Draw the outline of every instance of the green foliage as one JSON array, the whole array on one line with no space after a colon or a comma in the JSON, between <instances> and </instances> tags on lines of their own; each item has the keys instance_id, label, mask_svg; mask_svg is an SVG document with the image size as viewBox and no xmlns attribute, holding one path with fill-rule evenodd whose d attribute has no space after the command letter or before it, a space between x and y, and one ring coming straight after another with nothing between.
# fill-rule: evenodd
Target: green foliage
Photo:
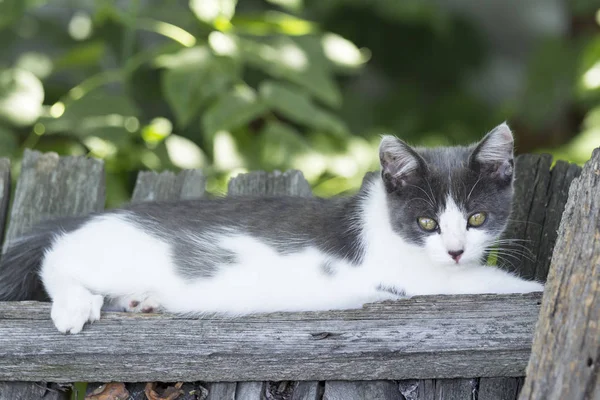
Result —
<instances>
[{"instance_id":1,"label":"green foliage","mask_svg":"<svg viewBox=\"0 0 600 400\"><path fill-rule=\"evenodd\" d=\"M366 171L377 166L377 134L388 131L416 144L437 145L473 140L503 119L517 120L525 138L547 130L574 113L582 117L569 127L571 132L541 146L562 144L561 154L580 161L598 135L600 123L596 117L600 97L600 35L585 32L575 39L551 37L538 41L527 63L525 83L517 96L500 104L487 101L468 83L489 60L483 32L476 24L434 3L418 1L364 0L191 0L187 3L158 0L153 2L100 0L78 4L62 0L0 0L0 155L18 161L25 147L68 154L86 154L104 159L106 164L109 207L127 200L139 169L205 168L211 190L222 191L230 175L249 169L302 169L321 196L335 194L357 187ZM578 18L594 17L597 7L586 1L574 2L571 11ZM584 133L572 140L581 123Z\"/></svg>"}]
</instances>

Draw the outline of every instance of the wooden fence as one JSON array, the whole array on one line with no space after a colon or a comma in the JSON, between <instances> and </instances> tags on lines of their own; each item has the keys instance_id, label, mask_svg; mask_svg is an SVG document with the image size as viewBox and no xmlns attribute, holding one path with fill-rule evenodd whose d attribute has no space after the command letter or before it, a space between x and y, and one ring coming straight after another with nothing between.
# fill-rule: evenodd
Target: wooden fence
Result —
<instances>
[{"instance_id":1,"label":"wooden fence","mask_svg":"<svg viewBox=\"0 0 600 400\"><path fill-rule=\"evenodd\" d=\"M395 399L472 399L477 400L516 399L523 386L522 399L584 399L581 393L598 397L599 338L600 200L600 152L598 148L571 193L567 220L557 233L573 179L580 175L580 167L559 161L551 170L552 158L546 155L523 155L516 159L516 205L506 237L525 240L532 254L512 261L506 268L517 268L524 276L544 280L550 268L553 272L543 301L539 294L509 295L429 296L368 305L358 310L304 313L279 313L231 319L215 317L194 319L165 315L109 313L78 335L60 335L52 325L48 304L35 302L0 303L0 382L0 400L67 398L59 383L126 381L132 399L144 399L143 382L186 382L180 399L220 399L243 400L276 399L310 400ZM14 238L41 220L102 210L104 202L103 164L98 160L26 151L12 204L6 239ZM190 170L177 174L140 172L131 201L167 200L202 197L205 193L203 173ZM299 171L280 173L256 172L235 177L229 184L229 194L288 194L310 197L311 189ZM8 162L0 159L0 238L8 209L10 175ZM572 384L588 392L565 391L557 377L568 380L574 358L583 360L583 367ZM541 306L542 314L531 359L532 339ZM537 378L522 384L529 359L529 374ZM558 237L561 254L551 254ZM566 285L574 291L565 295L561 285ZM566 392L576 397L559 397ZM552 389L540 389L541 382ZM551 357L542 355L551 348Z\"/></svg>"}]
</instances>

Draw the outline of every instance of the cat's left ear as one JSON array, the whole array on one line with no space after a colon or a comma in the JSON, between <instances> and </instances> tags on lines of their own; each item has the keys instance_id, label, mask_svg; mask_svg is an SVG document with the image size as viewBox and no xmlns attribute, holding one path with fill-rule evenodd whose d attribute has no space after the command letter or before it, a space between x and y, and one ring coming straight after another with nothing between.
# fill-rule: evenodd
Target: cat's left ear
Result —
<instances>
[{"instance_id":1,"label":"cat's left ear","mask_svg":"<svg viewBox=\"0 0 600 400\"><path fill-rule=\"evenodd\" d=\"M489 174L493 177L508 181L512 180L514 164L514 158L513 153L514 141L512 133L510 129L506 123L502 123L496 127L490 132L477 144L470 157L470 166L474 169Z\"/></svg>"}]
</instances>

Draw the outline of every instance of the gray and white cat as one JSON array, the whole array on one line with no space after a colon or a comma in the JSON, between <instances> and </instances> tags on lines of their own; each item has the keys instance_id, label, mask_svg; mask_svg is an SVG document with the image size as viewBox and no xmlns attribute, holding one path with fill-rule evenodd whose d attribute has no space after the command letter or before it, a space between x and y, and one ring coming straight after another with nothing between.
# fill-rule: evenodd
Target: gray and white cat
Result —
<instances>
[{"instance_id":1,"label":"gray and white cat","mask_svg":"<svg viewBox=\"0 0 600 400\"><path fill-rule=\"evenodd\" d=\"M508 222L513 191L513 138L508 126L502 123L480 142L467 147L414 148L391 136L383 137L380 147L381 174L368 174L358 194L351 197L327 199L294 197L232 197L159 203L143 203L40 227L10 245L0 268L0 300L29 299L40 281L52 301L51 317L60 332L79 333L86 322L99 319L101 307L133 311L163 310L174 313L199 314L216 312L231 315L277 311L301 311L358 308L366 303L415 295L477 293L520 293L544 290L541 283L524 280L500 269L482 265L484 254L495 243Z\"/></svg>"}]
</instances>

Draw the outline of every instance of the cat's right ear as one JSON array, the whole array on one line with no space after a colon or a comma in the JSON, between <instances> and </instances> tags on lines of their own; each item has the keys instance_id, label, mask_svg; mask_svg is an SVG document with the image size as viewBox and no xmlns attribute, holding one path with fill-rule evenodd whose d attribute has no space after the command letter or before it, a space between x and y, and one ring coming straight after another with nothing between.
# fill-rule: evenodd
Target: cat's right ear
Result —
<instances>
[{"instance_id":1,"label":"cat's right ear","mask_svg":"<svg viewBox=\"0 0 600 400\"><path fill-rule=\"evenodd\" d=\"M386 135L382 137L379 149L379 153L381 169L381 175L387 191L390 193L407 184L418 172L425 165L423 159L407 143L390 135Z\"/></svg>"}]
</instances>

